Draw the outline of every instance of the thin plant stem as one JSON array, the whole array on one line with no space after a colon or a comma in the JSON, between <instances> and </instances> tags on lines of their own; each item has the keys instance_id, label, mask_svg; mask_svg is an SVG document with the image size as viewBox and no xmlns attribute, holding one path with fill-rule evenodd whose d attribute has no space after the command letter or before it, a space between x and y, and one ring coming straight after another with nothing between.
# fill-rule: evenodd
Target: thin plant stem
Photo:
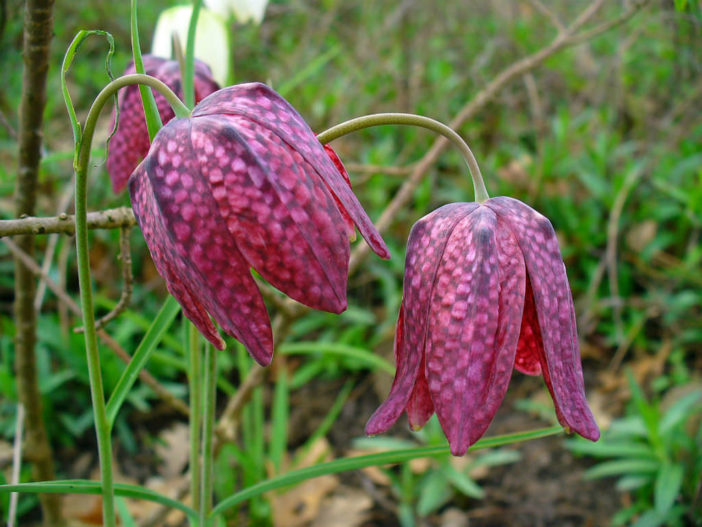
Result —
<instances>
[{"instance_id":1,"label":"thin plant stem","mask_svg":"<svg viewBox=\"0 0 702 527\"><path fill-rule=\"evenodd\" d=\"M189 111L172 91L162 81L145 75L135 74L122 77L111 82L98 94L89 111L80 145L76 167L75 212L77 261L86 352L100 464L103 505L103 527L116 527L112 462L111 428L106 409L105 396L100 367L100 362L95 323L90 272L87 219L87 175L92 141L99 115L104 106L120 88L134 84L144 84L159 90L173 107L177 115L189 115Z\"/></svg>"},{"instance_id":2,"label":"thin plant stem","mask_svg":"<svg viewBox=\"0 0 702 527\"><path fill-rule=\"evenodd\" d=\"M183 90L185 102L188 107L192 108L195 104L194 77L194 61L195 41L197 25L201 6L201 0L193 0L193 7L189 24L186 44L185 57L185 69L183 77Z\"/></svg>"},{"instance_id":3,"label":"thin plant stem","mask_svg":"<svg viewBox=\"0 0 702 527\"><path fill-rule=\"evenodd\" d=\"M150 140L152 140L163 125L158 110L153 93L145 86L140 84L139 88L145 114L145 119ZM140 74L145 74L138 32L137 0L131 0L130 7L130 21L131 41L135 71Z\"/></svg>"},{"instance_id":4,"label":"thin plant stem","mask_svg":"<svg viewBox=\"0 0 702 527\"><path fill-rule=\"evenodd\" d=\"M191 482L190 482L192 506L197 512L200 507L200 486L201 482L200 461L202 414L202 373L199 332L189 320L183 317L183 322L186 326L186 339L189 364L188 372L190 415L190 474Z\"/></svg>"},{"instance_id":5,"label":"thin plant stem","mask_svg":"<svg viewBox=\"0 0 702 527\"><path fill-rule=\"evenodd\" d=\"M431 130L449 139L461 152L465 160L472 178L476 201L483 202L489 198L478 164L470 148L458 133L447 125L433 119L419 115L399 113L381 113L368 115L352 119L335 126L319 134L318 138L321 143L325 144L340 137L366 128L383 125L405 125L421 127Z\"/></svg>"},{"instance_id":6,"label":"thin plant stem","mask_svg":"<svg viewBox=\"0 0 702 527\"><path fill-rule=\"evenodd\" d=\"M202 437L201 493L199 506L200 520L200 527L206 527L209 514L212 509L213 491L213 443L215 412L216 405L217 351L212 345L208 343L206 349L205 357L204 390L205 395L203 416Z\"/></svg>"}]
</instances>

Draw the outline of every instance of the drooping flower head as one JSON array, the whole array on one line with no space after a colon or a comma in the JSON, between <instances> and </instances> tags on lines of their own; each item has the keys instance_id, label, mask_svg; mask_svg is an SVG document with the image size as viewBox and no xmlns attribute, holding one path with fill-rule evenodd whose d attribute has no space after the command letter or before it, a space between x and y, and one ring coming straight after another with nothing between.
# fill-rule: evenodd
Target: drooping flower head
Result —
<instances>
[{"instance_id":1,"label":"drooping flower head","mask_svg":"<svg viewBox=\"0 0 702 527\"><path fill-rule=\"evenodd\" d=\"M130 85L120 91L118 98L119 118L116 131L109 142L106 166L112 182L114 193L121 192L126 185L130 175L149 150L150 143L138 85ZM182 99L183 97L179 65L177 61L169 60L151 55L143 55L144 72L162 81ZM196 103L220 88L212 77L209 67L201 61L195 60L195 97ZM163 125L174 117L174 113L167 101L161 94L153 92ZM135 66L131 63L126 70L124 75L135 73Z\"/></svg>"},{"instance_id":2,"label":"drooping flower head","mask_svg":"<svg viewBox=\"0 0 702 527\"><path fill-rule=\"evenodd\" d=\"M350 185L299 114L283 98L262 83L236 85L215 92L195 107L190 118L172 119L157 135L147 156L130 178L130 193L134 210L159 273L164 277L169 290L181 304L186 315L213 344L221 349L224 345L208 314L229 334L240 340L259 363L266 364L271 360L273 346L269 318L250 268L290 297L311 307L336 313L345 311L349 245L348 232L344 217L350 218L374 251L383 258L390 257L386 246L352 191Z\"/></svg>"},{"instance_id":3,"label":"drooping flower head","mask_svg":"<svg viewBox=\"0 0 702 527\"><path fill-rule=\"evenodd\" d=\"M549 220L523 203L507 197L496 197L481 203L457 203L444 206L417 221L410 234L407 249L403 297L395 338L396 376L389 396L369 420L366 430L370 435L385 432L405 410L412 428L420 428L436 412L454 455L463 455L486 431L504 397L513 368L530 375L542 374L553 399L559 422L566 428L592 440L598 440L599 430L586 402L572 297L555 233Z\"/></svg>"}]
</instances>

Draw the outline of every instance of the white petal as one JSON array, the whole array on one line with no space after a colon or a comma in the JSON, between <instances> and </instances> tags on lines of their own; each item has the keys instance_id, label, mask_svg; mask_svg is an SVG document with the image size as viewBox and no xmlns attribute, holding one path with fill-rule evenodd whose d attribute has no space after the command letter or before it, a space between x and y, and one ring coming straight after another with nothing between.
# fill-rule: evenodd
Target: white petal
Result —
<instances>
[{"instance_id":1,"label":"white petal","mask_svg":"<svg viewBox=\"0 0 702 527\"><path fill-rule=\"evenodd\" d=\"M201 60L209 65L216 81L223 86L227 84L230 64L230 47L227 26L222 17L207 9L201 8L198 19L195 43L195 57ZM155 55L169 59L173 58L172 41L172 34L177 34L184 49L187 41L187 33L192 10L192 6L179 6L164 10L159 17L154 34L151 52Z\"/></svg>"}]
</instances>

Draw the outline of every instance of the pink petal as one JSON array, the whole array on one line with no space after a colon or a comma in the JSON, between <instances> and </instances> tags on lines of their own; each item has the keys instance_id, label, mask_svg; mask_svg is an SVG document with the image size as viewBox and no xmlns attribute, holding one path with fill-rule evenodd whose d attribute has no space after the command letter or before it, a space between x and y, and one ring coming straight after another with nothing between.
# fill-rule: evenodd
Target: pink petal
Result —
<instances>
[{"instance_id":1,"label":"pink petal","mask_svg":"<svg viewBox=\"0 0 702 527\"><path fill-rule=\"evenodd\" d=\"M396 353L397 369L395 379L388 397L376 411L366 425L366 433L371 435L384 432L394 423L406 408L419 375L419 370L425 351L425 344L430 302L434 291L435 277L449 236L455 225L479 206L475 203L459 203L444 206L421 219L413 226L408 240L405 270L402 317L398 322L398 331L396 335Z\"/></svg>"},{"instance_id":2,"label":"pink petal","mask_svg":"<svg viewBox=\"0 0 702 527\"><path fill-rule=\"evenodd\" d=\"M527 276L526 283L526 291L524 303L524 309L518 346L515 361L515 368L522 373L529 375L540 375L542 371L541 366L541 359L544 355L544 351L540 331L539 325L530 282Z\"/></svg>"},{"instance_id":3,"label":"pink petal","mask_svg":"<svg viewBox=\"0 0 702 527\"><path fill-rule=\"evenodd\" d=\"M434 413L434 407L428 385L425 372L426 368L425 358L423 357L419 367L418 376L416 381L406 408L409 423L411 430L418 430L422 428Z\"/></svg>"},{"instance_id":4,"label":"pink petal","mask_svg":"<svg viewBox=\"0 0 702 527\"><path fill-rule=\"evenodd\" d=\"M389 252L384 242L348 185L340 174L305 121L289 103L266 85L259 83L248 83L225 88L206 98L193 110L193 116L199 116L225 114L244 116L268 128L301 154L304 159L313 167L328 186L358 227L362 235L374 252L383 258L390 258Z\"/></svg>"},{"instance_id":5,"label":"pink petal","mask_svg":"<svg viewBox=\"0 0 702 527\"><path fill-rule=\"evenodd\" d=\"M516 241L509 231L499 224L493 211L482 205L459 223L450 235L435 282L427 335L427 377L436 412L454 455L463 455L486 431L503 399L511 376L521 320L525 282L524 264Z\"/></svg>"},{"instance_id":6,"label":"pink petal","mask_svg":"<svg viewBox=\"0 0 702 527\"><path fill-rule=\"evenodd\" d=\"M205 308L222 327L224 331L241 341L260 364L268 364L272 357L273 346L269 318L259 291L250 273L249 266L234 243L218 210L207 180L201 175L191 142L190 119L180 119L173 121L159 132L147 157L136 174L130 189L134 200L135 212L141 224L148 221L147 213L156 214L163 223L166 239L153 239L150 245L157 253L167 247L178 274L176 279L197 295ZM137 193L147 185L136 181L147 176L158 208L150 211L141 210L140 205L148 200Z\"/></svg>"},{"instance_id":7,"label":"pink petal","mask_svg":"<svg viewBox=\"0 0 702 527\"><path fill-rule=\"evenodd\" d=\"M135 213L148 246L155 266L160 275L165 279L168 290L181 305L185 314L208 340L219 349L224 349L225 344L210 319L206 311L193 292L188 286L188 279L185 272L189 265L179 256L176 248L164 225L149 181L142 164L138 166L134 175L130 182L130 192Z\"/></svg>"},{"instance_id":8,"label":"pink petal","mask_svg":"<svg viewBox=\"0 0 702 527\"><path fill-rule=\"evenodd\" d=\"M349 240L353 241L356 237L355 230L355 225L349 214L342 204L325 181L325 184L333 196L338 208L343 218ZM348 174L343 164L338 156L331 146L328 145L324 145L324 149L348 185L350 190L352 190L350 179Z\"/></svg>"},{"instance_id":9,"label":"pink petal","mask_svg":"<svg viewBox=\"0 0 702 527\"><path fill-rule=\"evenodd\" d=\"M509 224L518 241L523 253L532 289L544 350L541 366L561 424L588 439L595 440L599 437L599 429L588 406L585 394L573 303L565 268L554 230L549 220L523 203L507 197L497 197L489 200L485 203Z\"/></svg>"},{"instance_id":10,"label":"pink petal","mask_svg":"<svg viewBox=\"0 0 702 527\"><path fill-rule=\"evenodd\" d=\"M112 182L114 192L119 193L124 189L131 174L141 159L145 158L150 145L139 88L137 85L131 85L121 90L118 97L118 106L120 111L117 129L113 137L109 140L106 166ZM157 78L169 86L182 100L183 96L181 85L179 63L150 55L143 55L144 70L147 74ZM196 102L220 88L213 79L209 67L203 62L195 60L195 80ZM154 90L154 96L161 119L164 125L174 117L174 113L166 99L159 93ZM135 73L135 68L132 62L125 72L125 75ZM113 124L115 118L113 112Z\"/></svg>"},{"instance_id":11,"label":"pink petal","mask_svg":"<svg viewBox=\"0 0 702 527\"><path fill-rule=\"evenodd\" d=\"M337 228L342 218L331 195L319 181L316 174L300 155L269 130L245 118L228 116L193 118L192 141L202 175L207 179L221 215L245 258L266 280L291 297L311 307L338 313L346 309L346 292L349 245L344 233Z\"/></svg>"}]
</instances>

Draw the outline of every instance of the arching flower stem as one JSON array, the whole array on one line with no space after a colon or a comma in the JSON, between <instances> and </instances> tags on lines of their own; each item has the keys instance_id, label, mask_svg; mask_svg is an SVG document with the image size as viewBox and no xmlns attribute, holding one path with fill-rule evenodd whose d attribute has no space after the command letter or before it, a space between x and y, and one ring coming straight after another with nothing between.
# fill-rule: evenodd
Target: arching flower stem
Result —
<instances>
[{"instance_id":1,"label":"arching flower stem","mask_svg":"<svg viewBox=\"0 0 702 527\"><path fill-rule=\"evenodd\" d=\"M89 261L87 215L87 175L92 141L98 118L103 108L120 88L133 84L142 84L158 90L172 106L177 117L186 117L190 115L190 111L164 83L150 76L135 74L121 77L111 82L98 94L89 111L80 141L80 147L75 169L76 176L75 191L75 214L77 261L80 290L80 295L91 394L93 405L101 473L103 505L103 526L108 527L115 527L114 486L112 467L111 426L107 416L104 389L100 367L99 353L96 334Z\"/></svg>"},{"instance_id":2,"label":"arching flower stem","mask_svg":"<svg viewBox=\"0 0 702 527\"><path fill-rule=\"evenodd\" d=\"M461 152L467 164L472 178L476 201L481 203L489 199L487 191L477 162L470 148L458 133L448 126L431 118L414 114L394 113L382 113L368 115L352 119L335 126L319 134L318 138L321 143L325 144L350 133L371 127L383 125L404 125L422 127L433 131L449 139Z\"/></svg>"}]
</instances>

